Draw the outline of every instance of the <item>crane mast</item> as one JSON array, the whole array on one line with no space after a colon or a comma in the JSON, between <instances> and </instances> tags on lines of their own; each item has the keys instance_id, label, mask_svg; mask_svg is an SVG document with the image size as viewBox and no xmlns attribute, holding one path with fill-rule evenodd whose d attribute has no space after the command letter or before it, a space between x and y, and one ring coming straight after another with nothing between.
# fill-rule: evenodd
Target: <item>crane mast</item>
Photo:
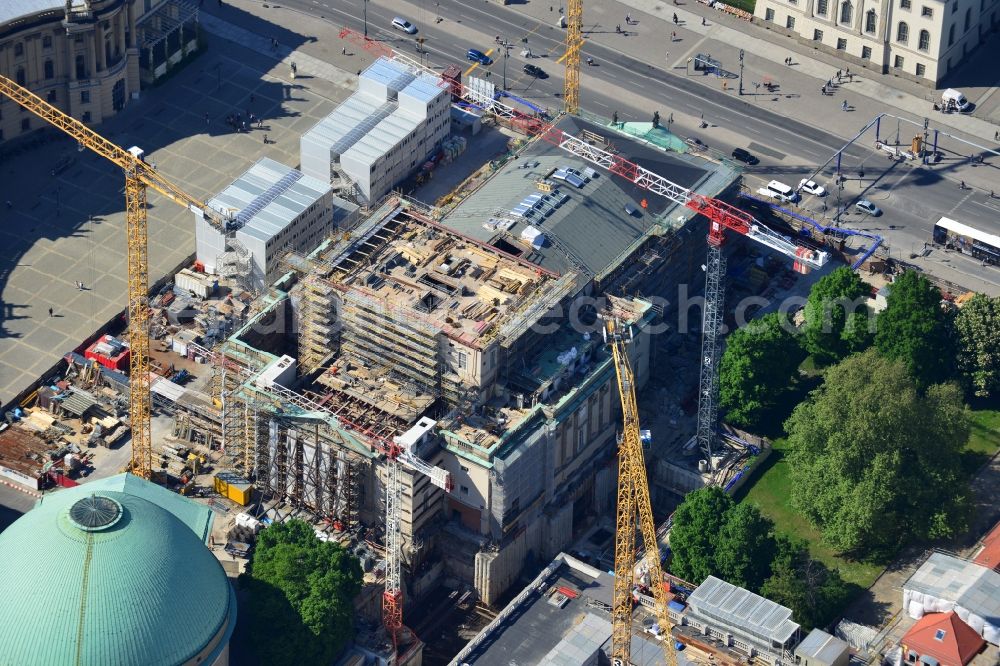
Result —
<instances>
[{"instance_id":1,"label":"crane mast","mask_svg":"<svg viewBox=\"0 0 1000 666\"><path fill-rule=\"evenodd\" d=\"M130 468L133 473L147 479L152 476L152 459L150 423L148 265L147 186L205 218L215 227L225 231L227 227L227 218L189 195L161 175L141 159L141 152L123 149L8 78L0 75L0 93L73 138L82 146L89 149L120 167L125 175L127 258L128 281L127 306L130 353L129 387L130 395L130 425L132 436L132 446Z\"/></svg>"},{"instance_id":2,"label":"crane mast","mask_svg":"<svg viewBox=\"0 0 1000 666\"><path fill-rule=\"evenodd\" d=\"M580 52L583 44L582 29L583 7L583 0L568 0L567 11L566 53L564 91L564 109L566 113L575 114L579 112L580 67Z\"/></svg>"},{"instance_id":3,"label":"crane mast","mask_svg":"<svg viewBox=\"0 0 1000 666\"><path fill-rule=\"evenodd\" d=\"M667 663L671 666L676 666L676 657L671 639L664 579L652 510L640 433L634 377L628 357L626 336L631 340L631 327L625 327L619 319L610 316L605 319L604 336L612 351L623 414L623 426L619 439L618 463L619 469L615 543L615 579L612 614L612 663L616 666L629 666L632 631L632 588L634 576L636 547L635 540L637 518L645 547L647 572L661 629L667 633L664 650Z\"/></svg>"}]
</instances>

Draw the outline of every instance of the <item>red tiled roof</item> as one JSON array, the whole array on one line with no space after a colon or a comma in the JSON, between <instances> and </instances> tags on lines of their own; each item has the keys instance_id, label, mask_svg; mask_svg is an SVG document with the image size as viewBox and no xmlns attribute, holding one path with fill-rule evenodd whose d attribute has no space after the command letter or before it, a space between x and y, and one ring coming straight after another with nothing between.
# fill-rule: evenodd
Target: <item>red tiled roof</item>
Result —
<instances>
[{"instance_id":1,"label":"red tiled roof","mask_svg":"<svg viewBox=\"0 0 1000 666\"><path fill-rule=\"evenodd\" d=\"M1000 521L994 527L983 539L984 548L976 556L973 561L977 564L984 566L1000 573Z\"/></svg>"},{"instance_id":2,"label":"red tiled roof","mask_svg":"<svg viewBox=\"0 0 1000 666\"><path fill-rule=\"evenodd\" d=\"M914 624L901 641L904 648L904 659L906 650L911 650L922 656L927 655L935 658L944 666L964 666L984 647L985 641L978 633L963 622L953 610L946 613L930 613Z\"/></svg>"}]
</instances>

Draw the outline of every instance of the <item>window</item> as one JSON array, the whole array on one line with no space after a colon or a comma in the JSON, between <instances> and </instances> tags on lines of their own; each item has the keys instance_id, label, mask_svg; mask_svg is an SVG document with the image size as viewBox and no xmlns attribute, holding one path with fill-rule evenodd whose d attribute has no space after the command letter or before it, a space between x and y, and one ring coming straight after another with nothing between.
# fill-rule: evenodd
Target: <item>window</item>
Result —
<instances>
[{"instance_id":1,"label":"window","mask_svg":"<svg viewBox=\"0 0 1000 666\"><path fill-rule=\"evenodd\" d=\"M953 23L950 27L949 32L948 46L950 47L953 43L954 42L955 30L955 26Z\"/></svg>"},{"instance_id":2,"label":"window","mask_svg":"<svg viewBox=\"0 0 1000 666\"><path fill-rule=\"evenodd\" d=\"M23 118L21 121L21 128L22 132L30 130L30 119L28 118Z\"/></svg>"},{"instance_id":3,"label":"window","mask_svg":"<svg viewBox=\"0 0 1000 666\"><path fill-rule=\"evenodd\" d=\"M44 75L45 79L50 79L54 78L54 63L50 60L46 60L44 63Z\"/></svg>"},{"instance_id":4,"label":"window","mask_svg":"<svg viewBox=\"0 0 1000 666\"><path fill-rule=\"evenodd\" d=\"M826 16L828 12L828 0L817 0L816 7L816 14L823 16Z\"/></svg>"},{"instance_id":5,"label":"window","mask_svg":"<svg viewBox=\"0 0 1000 666\"><path fill-rule=\"evenodd\" d=\"M853 8L850 2L843 2L841 6L840 17L840 22L844 24L850 24L852 21L853 12Z\"/></svg>"},{"instance_id":6,"label":"window","mask_svg":"<svg viewBox=\"0 0 1000 666\"><path fill-rule=\"evenodd\" d=\"M86 104L90 103L90 92L85 90L86 91L81 91L80 96L80 104Z\"/></svg>"},{"instance_id":7,"label":"window","mask_svg":"<svg viewBox=\"0 0 1000 666\"><path fill-rule=\"evenodd\" d=\"M26 80L25 69L22 67L18 67L16 74L16 82L21 86L26 86Z\"/></svg>"},{"instance_id":8,"label":"window","mask_svg":"<svg viewBox=\"0 0 1000 666\"><path fill-rule=\"evenodd\" d=\"M872 9L866 13L865 26L865 30L867 33L874 34L876 30L877 18L876 12Z\"/></svg>"},{"instance_id":9,"label":"window","mask_svg":"<svg viewBox=\"0 0 1000 666\"><path fill-rule=\"evenodd\" d=\"M578 432L578 438L576 452L578 454L582 452L586 446L586 433L585 428L580 428Z\"/></svg>"},{"instance_id":10,"label":"window","mask_svg":"<svg viewBox=\"0 0 1000 666\"><path fill-rule=\"evenodd\" d=\"M57 100L57 94L56 90L50 90L47 95L47 101L52 104L55 104Z\"/></svg>"},{"instance_id":11,"label":"window","mask_svg":"<svg viewBox=\"0 0 1000 666\"><path fill-rule=\"evenodd\" d=\"M786 20L786 28L789 29L794 29L795 23L795 19L794 17L789 15Z\"/></svg>"},{"instance_id":12,"label":"window","mask_svg":"<svg viewBox=\"0 0 1000 666\"><path fill-rule=\"evenodd\" d=\"M869 60L871 59L872 50L871 47L863 46L861 55L862 59Z\"/></svg>"},{"instance_id":13,"label":"window","mask_svg":"<svg viewBox=\"0 0 1000 666\"><path fill-rule=\"evenodd\" d=\"M464 485L460 485L460 493L464 495L468 495L469 493L469 489L468 487Z\"/></svg>"},{"instance_id":14,"label":"window","mask_svg":"<svg viewBox=\"0 0 1000 666\"><path fill-rule=\"evenodd\" d=\"M14 53L15 57L20 57L24 55L24 46L22 42L17 42L14 46Z\"/></svg>"},{"instance_id":15,"label":"window","mask_svg":"<svg viewBox=\"0 0 1000 666\"><path fill-rule=\"evenodd\" d=\"M87 123L91 122L91 112L86 110L83 114L82 119L83 122Z\"/></svg>"},{"instance_id":16,"label":"window","mask_svg":"<svg viewBox=\"0 0 1000 666\"><path fill-rule=\"evenodd\" d=\"M458 368L463 369L467 367L468 363L468 353L460 351L456 353L457 364Z\"/></svg>"},{"instance_id":17,"label":"window","mask_svg":"<svg viewBox=\"0 0 1000 666\"><path fill-rule=\"evenodd\" d=\"M930 7L926 6L922 6L921 15L923 17L932 17L933 15L933 9Z\"/></svg>"},{"instance_id":18,"label":"window","mask_svg":"<svg viewBox=\"0 0 1000 666\"><path fill-rule=\"evenodd\" d=\"M846 50L847 48L847 39L845 38L838 38L837 43L837 47L835 47L839 50Z\"/></svg>"},{"instance_id":19,"label":"window","mask_svg":"<svg viewBox=\"0 0 1000 666\"><path fill-rule=\"evenodd\" d=\"M942 629L938 629L935 633L934 639L938 641L943 641L946 635L946 630Z\"/></svg>"},{"instance_id":20,"label":"window","mask_svg":"<svg viewBox=\"0 0 1000 666\"><path fill-rule=\"evenodd\" d=\"M928 51L930 42L930 34L928 30L921 30L919 34L919 49L923 51Z\"/></svg>"},{"instance_id":21,"label":"window","mask_svg":"<svg viewBox=\"0 0 1000 666\"><path fill-rule=\"evenodd\" d=\"M87 78L85 59L84 55L77 55L75 58L75 70L76 78L78 79Z\"/></svg>"},{"instance_id":22,"label":"window","mask_svg":"<svg viewBox=\"0 0 1000 666\"><path fill-rule=\"evenodd\" d=\"M956 0L952 5L952 14L956 13L958 8L958 0Z\"/></svg>"},{"instance_id":23,"label":"window","mask_svg":"<svg viewBox=\"0 0 1000 666\"><path fill-rule=\"evenodd\" d=\"M47 49L52 47L53 42L52 41L52 35L44 35L42 39L42 43L43 47Z\"/></svg>"},{"instance_id":24,"label":"window","mask_svg":"<svg viewBox=\"0 0 1000 666\"><path fill-rule=\"evenodd\" d=\"M768 7L765 11L765 20L769 22L773 22L775 14L774 10Z\"/></svg>"},{"instance_id":25,"label":"window","mask_svg":"<svg viewBox=\"0 0 1000 666\"><path fill-rule=\"evenodd\" d=\"M814 31L813 40L821 42L823 38L823 31L818 29L814 29Z\"/></svg>"},{"instance_id":26,"label":"window","mask_svg":"<svg viewBox=\"0 0 1000 666\"><path fill-rule=\"evenodd\" d=\"M470 471L468 467L465 466L460 464L460 469L464 472L468 472Z\"/></svg>"},{"instance_id":27,"label":"window","mask_svg":"<svg viewBox=\"0 0 1000 666\"><path fill-rule=\"evenodd\" d=\"M900 0L900 8L905 9L910 9L911 7L911 0Z\"/></svg>"},{"instance_id":28,"label":"window","mask_svg":"<svg viewBox=\"0 0 1000 666\"><path fill-rule=\"evenodd\" d=\"M971 8L968 8L965 15L964 27L964 31L968 31L970 29L971 21ZM956 5L957 7L957 2Z\"/></svg>"},{"instance_id":29,"label":"window","mask_svg":"<svg viewBox=\"0 0 1000 666\"><path fill-rule=\"evenodd\" d=\"M904 60L902 56L898 55L896 55L894 59L894 67L897 68L902 68L904 64Z\"/></svg>"},{"instance_id":30,"label":"window","mask_svg":"<svg viewBox=\"0 0 1000 666\"><path fill-rule=\"evenodd\" d=\"M916 66L916 75L919 76L925 76L925 73L926 69L924 64L919 64L919 62Z\"/></svg>"},{"instance_id":31,"label":"window","mask_svg":"<svg viewBox=\"0 0 1000 666\"><path fill-rule=\"evenodd\" d=\"M908 40L908 24L904 22L900 22L897 28L897 32L896 41L902 44L906 44Z\"/></svg>"}]
</instances>

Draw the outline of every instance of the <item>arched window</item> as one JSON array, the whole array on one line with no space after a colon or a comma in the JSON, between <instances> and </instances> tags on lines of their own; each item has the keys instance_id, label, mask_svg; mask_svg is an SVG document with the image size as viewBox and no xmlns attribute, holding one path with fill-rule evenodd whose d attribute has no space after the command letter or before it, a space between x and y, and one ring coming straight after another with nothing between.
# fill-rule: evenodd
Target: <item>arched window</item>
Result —
<instances>
[{"instance_id":1,"label":"arched window","mask_svg":"<svg viewBox=\"0 0 1000 666\"><path fill-rule=\"evenodd\" d=\"M955 31L955 26L953 23L950 27L949 32L948 46L952 45L954 41Z\"/></svg>"},{"instance_id":2,"label":"arched window","mask_svg":"<svg viewBox=\"0 0 1000 666\"><path fill-rule=\"evenodd\" d=\"M876 13L874 9L870 9L866 14L865 21L865 30L867 33L874 34L876 31L877 17Z\"/></svg>"},{"instance_id":3,"label":"arched window","mask_svg":"<svg viewBox=\"0 0 1000 666\"><path fill-rule=\"evenodd\" d=\"M850 2L843 2L841 5L840 18L840 22L844 24L850 24L852 21L853 8Z\"/></svg>"},{"instance_id":4,"label":"arched window","mask_svg":"<svg viewBox=\"0 0 1000 666\"><path fill-rule=\"evenodd\" d=\"M966 32L970 29L971 21L971 8L968 8L965 15L964 30Z\"/></svg>"},{"instance_id":5,"label":"arched window","mask_svg":"<svg viewBox=\"0 0 1000 666\"><path fill-rule=\"evenodd\" d=\"M908 25L904 22L899 22L897 30L897 42L902 44L906 44L908 40Z\"/></svg>"},{"instance_id":6,"label":"arched window","mask_svg":"<svg viewBox=\"0 0 1000 666\"><path fill-rule=\"evenodd\" d=\"M921 30L919 34L919 49L925 51L929 50L930 40L930 34L928 30Z\"/></svg>"}]
</instances>

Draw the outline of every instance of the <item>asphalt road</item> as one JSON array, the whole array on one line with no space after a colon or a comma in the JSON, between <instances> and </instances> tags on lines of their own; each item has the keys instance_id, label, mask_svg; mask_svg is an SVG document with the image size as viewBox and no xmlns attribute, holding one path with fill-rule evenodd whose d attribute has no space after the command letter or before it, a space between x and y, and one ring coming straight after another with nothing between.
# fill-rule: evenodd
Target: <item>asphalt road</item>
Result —
<instances>
[{"instance_id":1,"label":"asphalt road","mask_svg":"<svg viewBox=\"0 0 1000 666\"><path fill-rule=\"evenodd\" d=\"M646 62L612 48L587 40L581 55L595 60L580 82L583 109L609 118L615 110L621 119L645 119L658 109L664 121L673 113L697 119L703 115L710 128L687 130L713 148L727 154L737 145L713 133L713 127L725 127L741 139L738 144L760 157L760 165L746 169L751 189L775 177L793 186L844 147L846 139L755 104L752 96L737 98L718 89L715 77L687 76L685 71L665 70L666 62ZM418 58L416 37L425 38L423 61L433 68L463 62L469 75L480 76L488 69L495 84L506 83L511 92L553 109L562 106L562 65L556 61L563 51L563 32L493 3L441 0L431 9L424 0L420 9L403 16L419 27L417 36L391 29L391 20L405 9L367 1L368 34ZM943 215L1000 236L1000 199L991 199L986 192L962 190L935 171L911 164L896 164L870 147L871 133L862 145L852 145L844 151L841 165L848 179L840 201L850 212L841 219L845 226L880 231L897 252L907 254L931 239L932 226ZM360 30L364 24L354 0L286 0L285 5ZM1000 284L1000 270L959 259L950 266L954 270ZM827 216L837 209L837 193L833 178L835 163L831 163L816 179L834 192L825 199ZM850 205L860 197L868 197L886 212L875 220L853 211ZM946 163L964 163L964 147L943 137L940 146ZM487 68L466 61L468 48L476 48L496 60ZM493 38L499 34L513 41L504 77L504 54ZM546 71L548 78L539 79L523 74L522 67L528 61ZM807 195L804 207L821 216L822 203ZM529 60L519 54L527 46L535 56ZM894 123L886 121L881 132L893 131ZM674 132L684 135L685 128L674 126ZM439 23L433 20L435 15L445 18ZM632 95L620 95L622 88ZM996 190L1000 195L1000 174Z\"/></svg>"}]
</instances>

